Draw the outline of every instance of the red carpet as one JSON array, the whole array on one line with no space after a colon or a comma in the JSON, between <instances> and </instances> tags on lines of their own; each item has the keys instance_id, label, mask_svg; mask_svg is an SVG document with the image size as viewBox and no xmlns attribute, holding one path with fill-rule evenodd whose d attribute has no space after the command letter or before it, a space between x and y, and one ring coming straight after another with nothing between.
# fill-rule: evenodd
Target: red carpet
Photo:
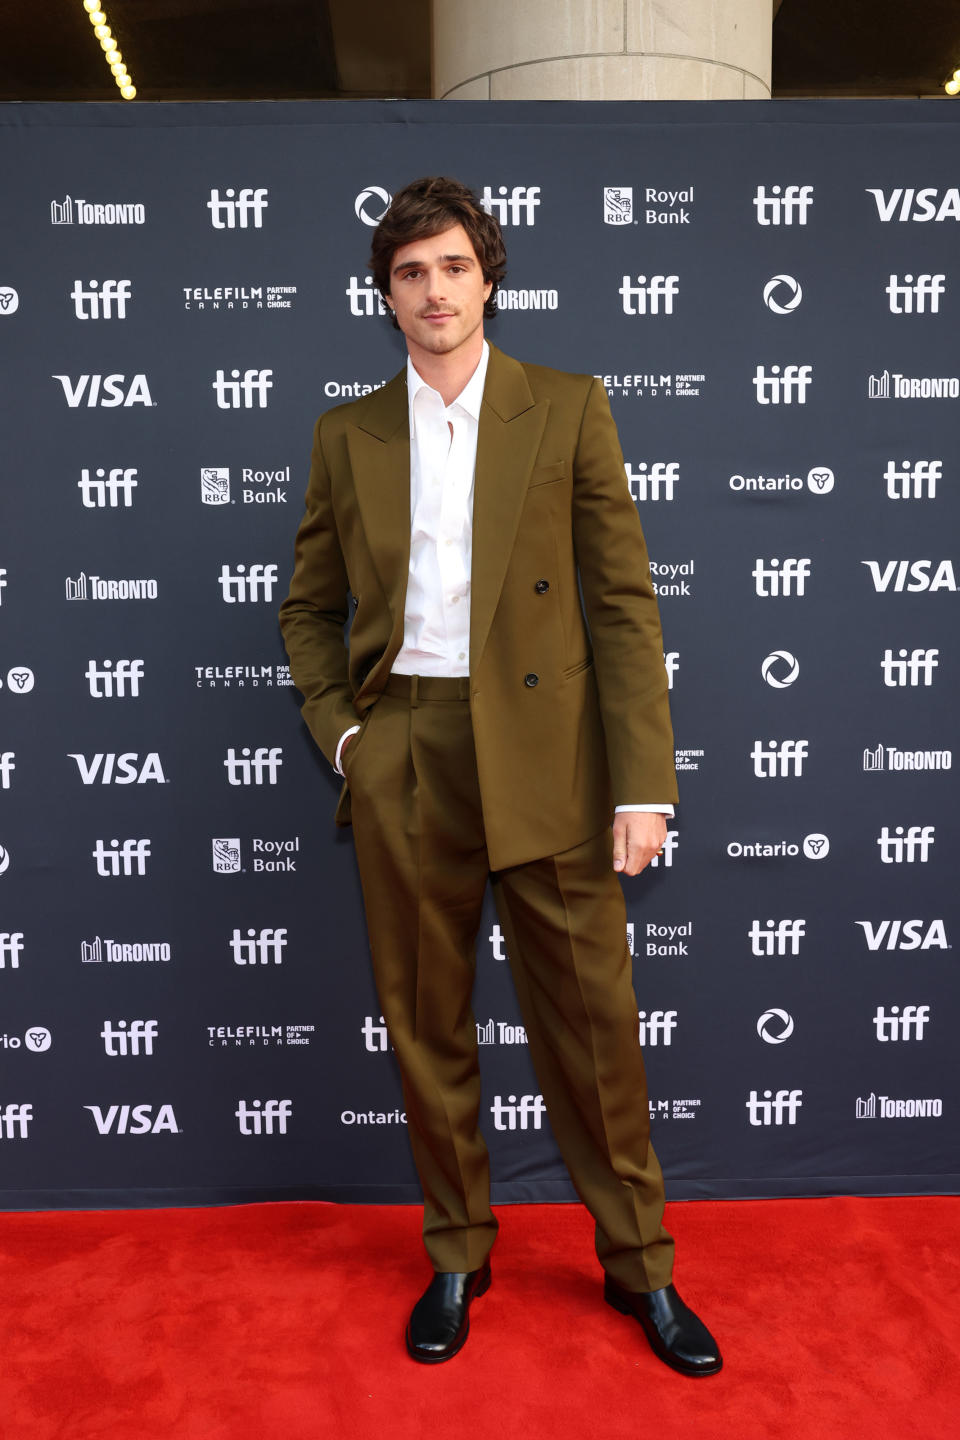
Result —
<instances>
[{"instance_id":1,"label":"red carpet","mask_svg":"<svg viewBox=\"0 0 960 1440\"><path fill-rule=\"evenodd\" d=\"M637 1325L603 1304L589 1221L579 1206L502 1207L492 1289L472 1307L473 1330L464 1352L447 1364L427 1368L407 1360L401 1339L408 1309L430 1277L418 1243L419 1211L409 1208L284 1204L197 1210L23 1214L0 1216L4 1321L0 1338L0 1410L3 1436L27 1440L309 1440L337 1437L389 1440L515 1440L634 1440L769 1440L947 1439L960 1433L958 1361L960 1346L960 1199L856 1199L674 1204L666 1218L679 1244L678 1288L717 1334L727 1362L719 1377L694 1381L675 1374L653 1357Z\"/></svg>"}]
</instances>

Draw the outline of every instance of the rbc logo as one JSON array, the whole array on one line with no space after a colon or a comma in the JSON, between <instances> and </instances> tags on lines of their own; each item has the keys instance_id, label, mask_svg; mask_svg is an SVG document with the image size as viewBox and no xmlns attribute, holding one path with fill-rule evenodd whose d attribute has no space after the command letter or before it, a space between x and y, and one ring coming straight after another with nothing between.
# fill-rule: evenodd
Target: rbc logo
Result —
<instances>
[{"instance_id":1,"label":"rbc logo","mask_svg":"<svg viewBox=\"0 0 960 1440\"><path fill-rule=\"evenodd\" d=\"M267 188L242 188L237 192L231 188L227 188L222 199L218 189L212 189L207 204L213 228L221 229L248 228L252 222L252 228L262 228L264 210L268 207Z\"/></svg>"}]
</instances>

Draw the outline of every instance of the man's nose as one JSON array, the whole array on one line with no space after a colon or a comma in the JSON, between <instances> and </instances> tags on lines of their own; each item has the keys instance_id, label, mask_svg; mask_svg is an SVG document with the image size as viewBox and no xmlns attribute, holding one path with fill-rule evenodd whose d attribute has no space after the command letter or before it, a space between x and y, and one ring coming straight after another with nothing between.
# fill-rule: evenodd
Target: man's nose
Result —
<instances>
[{"instance_id":1,"label":"man's nose","mask_svg":"<svg viewBox=\"0 0 960 1440\"><path fill-rule=\"evenodd\" d=\"M444 274L441 269L428 271L427 282L427 298L430 303L437 303L445 299Z\"/></svg>"}]
</instances>

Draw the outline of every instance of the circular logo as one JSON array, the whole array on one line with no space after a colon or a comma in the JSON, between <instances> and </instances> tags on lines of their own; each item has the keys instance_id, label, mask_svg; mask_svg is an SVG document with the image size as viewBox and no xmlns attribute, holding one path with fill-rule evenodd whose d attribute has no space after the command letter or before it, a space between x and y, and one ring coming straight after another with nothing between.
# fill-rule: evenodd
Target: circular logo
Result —
<instances>
[{"instance_id":1,"label":"circular logo","mask_svg":"<svg viewBox=\"0 0 960 1440\"><path fill-rule=\"evenodd\" d=\"M807 481L808 488L814 493L820 495L829 493L834 488L834 472L829 467L819 466L813 468L808 472Z\"/></svg>"},{"instance_id":2,"label":"circular logo","mask_svg":"<svg viewBox=\"0 0 960 1440\"><path fill-rule=\"evenodd\" d=\"M777 1008L771 1008L763 1013L759 1018L757 1024L757 1031L759 1036L768 1043L775 1044L783 1043L791 1036L794 1030L794 1023L792 1017L784 1010ZM779 1022L781 1028L771 1027L773 1021Z\"/></svg>"},{"instance_id":3,"label":"circular logo","mask_svg":"<svg viewBox=\"0 0 960 1440\"><path fill-rule=\"evenodd\" d=\"M27 1049L34 1052L42 1052L51 1048L52 1040L51 1032L44 1027L30 1027L26 1032L24 1038Z\"/></svg>"},{"instance_id":4,"label":"circular logo","mask_svg":"<svg viewBox=\"0 0 960 1440\"><path fill-rule=\"evenodd\" d=\"M0 874L2 874L9 868L10 860L10 856L9 851L0 844Z\"/></svg>"},{"instance_id":5,"label":"circular logo","mask_svg":"<svg viewBox=\"0 0 960 1440\"><path fill-rule=\"evenodd\" d=\"M15 666L8 671L6 679L8 689L15 694L27 694L33 689L35 681L34 673L26 666Z\"/></svg>"},{"instance_id":6,"label":"circular logo","mask_svg":"<svg viewBox=\"0 0 960 1440\"><path fill-rule=\"evenodd\" d=\"M355 201L355 212L358 218L365 224L371 227L378 225L390 204L392 198L389 192L378 186L369 186L359 193Z\"/></svg>"},{"instance_id":7,"label":"circular logo","mask_svg":"<svg viewBox=\"0 0 960 1440\"><path fill-rule=\"evenodd\" d=\"M766 657L762 665L762 677L772 688L786 688L793 684L799 673L799 665L795 656L783 650L773 652Z\"/></svg>"},{"instance_id":8,"label":"circular logo","mask_svg":"<svg viewBox=\"0 0 960 1440\"><path fill-rule=\"evenodd\" d=\"M798 281L789 275L781 274L773 277L764 285L763 296L764 302L770 310L777 314L788 314L798 307L802 299L802 289Z\"/></svg>"},{"instance_id":9,"label":"circular logo","mask_svg":"<svg viewBox=\"0 0 960 1440\"><path fill-rule=\"evenodd\" d=\"M0 315L9 315L14 313L18 310L19 304L19 299L18 292L10 286L0 286Z\"/></svg>"},{"instance_id":10,"label":"circular logo","mask_svg":"<svg viewBox=\"0 0 960 1440\"><path fill-rule=\"evenodd\" d=\"M830 849L830 843L828 837L821 833L813 833L806 836L803 842L803 852L808 859L820 860L826 857Z\"/></svg>"}]
</instances>

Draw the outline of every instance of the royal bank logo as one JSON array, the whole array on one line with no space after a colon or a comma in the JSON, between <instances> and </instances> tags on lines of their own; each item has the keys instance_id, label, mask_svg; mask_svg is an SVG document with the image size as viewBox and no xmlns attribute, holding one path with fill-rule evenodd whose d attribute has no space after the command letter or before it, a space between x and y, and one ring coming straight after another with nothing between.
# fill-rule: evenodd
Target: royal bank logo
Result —
<instances>
[{"instance_id":1,"label":"royal bank logo","mask_svg":"<svg viewBox=\"0 0 960 1440\"><path fill-rule=\"evenodd\" d=\"M695 572L695 561L691 559L683 562L661 562L650 560L649 567L654 591L658 597L686 597L692 594L692 578Z\"/></svg>"},{"instance_id":2,"label":"royal bank logo","mask_svg":"<svg viewBox=\"0 0 960 1440\"><path fill-rule=\"evenodd\" d=\"M14 666L7 672L6 683L8 690L15 695L23 695L31 692L35 684L34 672L27 666ZM0 689L3 689L3 681L0 679ZM0 571L0 577L6 572ZM0 578L0 586L4 583Z\"/></svg>"},{"instance_id":3,"label":"royal bank logo","mask_svg":"<svg viewBox=\"0 0 960 1440\"><path fill-rule=\"evenodd\" d=\"M952 750L922 750L909 751L887 746L879 745L872 749L868 747L863 752L863 768L864 772L935 770L948 770L952 768Z\"/></svg>"},{"instance_id":4,"label":"royal bank logo","mask_svg":"<svg viewBox=\"0 0 960 1440\"><path fill-rule=\"evenodd\" d=\"M245 937L237 927L233 930L229 946L234 964L239 966L276 965L282 964L283 952L287 944L287 930L283 928L262 928L258 930L252 927L247 929Z\"/></svg>"},{"instance_id":5,"label":"royal bank logo","mask_svg":"<svg viewBox=\"0 0 960 1440\"><path fill-rule=\"evenodd\" d=\"M930 1019L930 1005L911 1005L901 1007L896 1005L891 1006L888 1013L882 1006L878 1006L873 1022L877 1041L883 1043L915 1040L922 1041L924 1037L924 1030Z\"/></svg>"},{"instance_id":6,"label":"royal bank logo","mask_svg":"<svg viewBox=\"0 0 960 1440\"><path fill-rule=\"evenodd\" d=\"M633 187L603 187L603 213L604 223L611 225L633 224Z\"/></svg>"},{"instance_id":7,"label":"royal bank logo","mask_svg":"<svg viewBox=\"0 0 960 1440\"><path fill-rule=\"evenodd\" d=\"M218 369L212 383L218 408L225 410L258 408L265 409L268 405L267 392L273 388L273 369L247 369L242 373L236 368L230 371L230 379L226 379L226 371Z\"/></svg>"},{"instance_id":8,"label":"royal bank logo","mask_svg":"<svg viewBox=\"0 0 960 1440\"><path fill-rule=\"evenodd\" d=\"M887 191L881 188L866 187L866 193L873 196L881 223L899 222L935 223L947 220L960 221L960 189L953 187L942 190L930 187L918 189L910 187L901 187Z\"/></svg>"},{"instance_id":9,"label":"royal bank logo","mask_svg":"<svg viewBox=\"0 0 960 1440\"><path fill-rule=\"evenodd\" d=\"M541 190L539 186L514 186L509 189L504 185L497 186L497 195L493 195L493 187L486 185L480 197L481 207L498 220L501 226L533 226L535 222L535 211L539 207Z\"/></svg>"},{"instance_id":10,"label":"royal bank logo","mask_svg":"<svg viewBox=\"0 0 960 1440\"><path fill-rule=\"evenodd\" d=\"M287 1126L293 1114L293 1105L290 1099L269 1099L262 1102L258 1100L248 1101L240 1099L235 1113L238 1123L240 1134L244 1136L255 1136L279 1134L284 1136L287 1132Z\"/></svg>"},{"instance_id":11,"label":"royal bank logo","mask_svg":"<svg viewBox=\"0 0 960 1440\"><path fill-rule=\"evenodd\" d=\"M212 839L212 867L215 873L222 874L240 874L242 869L242 862L241 843L238 837Z\"/></svg>"},{"instance_id":12,"label":"royal bank logo","mask_svg":"<svg viewBox=\"0 0 960 1440\"><path fill-rule=\"evenodd\" d=\"M73 198L68 195L61 201L51 201L50 220L52 225L119 225L136 224L141 225L145 223L145 205L134 202L109 203L90 202L82 198Z\"/></svg>"},{"instance_id":13,"label":"royal bank logo","mask_svg":"<svg viewBox=\"0 0 960 1440\"><path fill-rule=\"evenodd\" d=\"M97 874L103 878L139 876L146 875L146 861L151 857L150 842L149 838L134 839L129 838L121 841L113 839L108 843L101 839L97 840L94 849L91 853L96 863Z\"/></svg>"},{"instance_id":14,"label":"royal bank logo","mask_svg":"<svg viewBox=\"0 0 960 1440\"><path fill-rule=\"evenodd\" d=\"M902 278L893 272L889 277L886 289L890 313L895 314L939 314L940 300L946 290L946 277L944 273L904 274Z\"/></svg>"},{"instance_id":15,"label":"royal bank logo","mask_svg":"<svg viewBox=\"0 0 960 1440\"><path fill-rule=\"evenodd\" d=\"M158 1037L158 1023L156 1019L113 1020L105 1020L100 1035L104 1043L105 1054L110 1058L152 1056L154 1052L154 1043Z\"/></svg>"},{"instance_id":16,"label":"royal bank logo","mask_svg":"<svg viewBox=\"0 0 960 1440\"><path fill-rule=\"evenodd\" d=\"M939 590L957 591L957 584L952 560L945 559L938 562L930 559L912 560L891 560L884 563L877 561L860 561L868 569L876 591L880 593L926 592L933 593Z\"/></svg>"},{"instance_id":17,"label":"royal bank logo","mask_svg":"<svg viewBox=\"0 0 960 1440\"><path fill-rule=\"evenodd\" d=\"M679 292L679 276L660 274L647 276L642 274L635 277L624 275L619 290L624 314L629 316L670 315L674 313L674 300Z\"/></svg>"},{"instance_id":18,"label":"royal bank logo","mask_svg":"<svg viewBox=\"0 0 960 1440\"><path fill-rule=\"evenodd\" d=\"M4 285L0 285L0 316L9 315L16 313L19 307L19 296L17 291L12 287Z\"/></svg>"},{"instance_id":19,"label":"royal bank logo","mask_svg":"<svg viewBox=\"0 0 960 1440\"><path fill-rule=\"evenodd\" d=\"M51 377L60 382L69 408L78 408L85 404L86 408L128 408L138 404L152 407L155 403L152 399L146 374L136 373L129 381L123 373L107 374L80 374L75 381L67 374L56 374Z\"/></svg>"},{"instance_id":20,"label":"royal bank logo","mask_svg":"<svg viewBox=\"0 0 960 1440\"><path fill-rule=\"evenodd\" d=\"M172 1104L112 1104L105 1109L98 1105L87 1105L83 1107L89 1112L99 1135L138 1135L181 1134Z\"/></svg>"},{"instance_id":21,"label":"royal bank logo","mask_svg":"<svg viewBox=\"0 0 960 1440\"><path fill-rule=\"evenodd\" d=\"M274 563L266 564L258 562L250 565L240 564L232 572L227 564L222 565L218 581L224 603L269 603L273 598L273 592L278 580L278 566Z\"/></svg>"},{"instance_id":22,"label":"royal bank logo","mask_svg":"<svg viewBox=\"0 0 960 1440\"><path fill-rule=\"evenodd\" d=\"M791 185L772 185L768 190L762 185L758 185L753 201L757 223L762 226L796 225L807 225L815 188L811 185Z\"/></svg>"},{"instance_id":23,"label":"royal bank logo","mask_svg":"<svg viewBox=\"0 0 960 1440\"><path fill-rule=\"evenodd\" d=\"M230 490L230 468L202 468L200 473L201 502L207 505L228 505L231 499Z\"/></svg>"},{"instance_id":24,"label":"royal bank logo","mask_svg":"<svg viewBox=\"0 0 960 1440\"><path fill-rule=\"evenodd\" d=\"M692 938L693 920L677 924L647 922L645 926L646 939L643 945L643 953L649 958L672 958L687 957L689 953L689 942ZM628 948L631 955L635 955L634 944L634 922L628 922ZM667 1013L675 1016L676 1012L653 1012L654 1014Z\"/></svg>"},{"instance_id":25,"label":"royal bank logo","mask_svg":"<svg viewBox=\"0 0 960 1440\"><path fill-rule=\"evenodd\" d=\"M763 1012L758 1019L756 1028L759 1037L769 1044L781 1044L788 1040L794 1032L794 1022L789 1013L782 1009L774 1007Z\"/></svg>"},{"instance_id":26,"label":"royal bank logo","mask_svg":"<svg viewBox=\"0 0 960 1440\"><path fill-rule=\"evenodd\" d=\"M91 659L84 674L88 684L89 693L92 698L138 698L140 693L140 682L144 675L144 660L139 658L135 659L124 658L115 660L105 659L98 665L95 659Z\"/></svg>"},{"instance_id":27,"label":"royal bank logo","mask_svg":"<svg viewBox=\"0 0 960 1440\"><path fill-rule=\"evenodd\" d=\"M895 1098L871 1092L867 1098L857 1098L855 1113L857 1119L937 1118L943 1115L943 1102L941 1097L913 1098Z\"/></svg>"},{"instance_id":28,"label":"royal bank logo","mask_svg":"<svg viewBox=\"0 0 960 1440\"><path fill-rule=\"evenodd\" d=\"M763 680L771 687L777 689L789 688L795 683L799 675L799 662L793 654L784 650L778 650L770 653L762 662L761 673Z\"/></svg>"},{"instance_id":29,"label":"royal bank logo","mask_svg":"<svg viewBox=\"0 0 960 1440\"><path fill-rule=\"evenodd\" d=\"M90 280L85 288L81 279L76 279L70 297L74 303L75 314L78 319L126 319L126 303L132 298L132 282L128 279Z\"/></svg>"},{"instance_id":30,"label":"royal bank logo","mask_svg":"<svg viewBox=\"0 0 960 1440\"><path fill-rule=\"evenodd\" d=\"M875 922L860 920L854 922L862 931L869 952L905 950L952 949L947 939L943 918L930 921L920 919L898 920L894 919Z\"/></svg>"},{"instance_id":31,"label":"royal bank logo","mask_svg":"<svg viewBox=\"0 0 960 1440\"><path fill-rule=\"evenodd\" d=\"M65 596L68 601L105 600L133 600L156 599L158 595L158 581L152 578L110 579L81 572L75 580L67 576L65 582Z\"/></svg>"},{"instance_id":32,"label":"royal bank logo","mask_svg":"<svg viewBox=\"0 0 960 1440\"><path fill-rule=\"evenodd\" d=\"M926 863L930 860L930 853L935 843L935 827L931 825L905 827L901 825L894 827L892 833L889 826L884 825L876 842L880 850L880 858L883 864Z\"/></svg>"},{"instance_id":33,"label":"royal bank logo","mask_svg":"<svg viewBox=\"0 0 960 1440\"><path fill-rule=\"evenodd\" d=\"M802 364L772 365L768 370L758 363L752 382L755 389L755 401L761 405L780 405L805 404L808 390L812 382L812 364Z\"/></svg>"},{"instance_id":34,"label":"royal bank logo","mask_svg":"<svg viewBox=\"0 0 960 1440\"><path fill-rule=\"evenodd\" d=\"M131 508L133 504L133 491L138 487L137 468L116 468L109 470L98 468L92 473L85 467L77 484L84 508Z\"/></svg>"},{"instance_id":35,"label":"royal bank logo","mask_svg":"<svg viewBox=\"0 0 960 1440\"><path fill-rule=\"evenodd\" d=\"M0 932L0 969L20 969L20 958L24 949L24 932Z\"/></svg>"},{"instance_id":36,"label":"royal bank logo","mask_svg":"<svg viewBox=\"0 0 960 1440\"><path fill-rule=\"evenodd\" d=\"M526 1094L518 1097L512 1094L504 1098L499 1095L494 1096L493 1103L490 1107L495 1129L499 1131L527 1130L529 1129L540 1130L546 1110L545 1103L542 1094Z\"/></svg>"},{"instance_id":37,"label":"royal bank logo","mask_svg":"<svg viewBox=\"0 0 960 1440\"><path fill-rule=\"evenodd\" d=\"M354 209L356 217L364 224L372 228L377 226L383 218L392 201L392 197L388 191L379 186L371 185L363 189L355 198Z\"/></svg>"},{"instance_id":38,"label":"royal bank logo","mask_svg":"<svg viewBox=\"0 0 960 1440\"><path fill-rule=\"evenodd\" d=\"M763 300L768 309L779 315L790 314L798 308L802 300L802 286L793 276L779 273L766 282L763 291Z\"/></svg>"},{"instance_id":39,"label":"royal bank logo","mask_svg":"<svg viewBox=\"0 0 960 1440\"><path fill-rule=\"evenodd\" d=\"M894 500L933 499L937 493L937 483L942 477L942 460L904 460L898 465L897 461L889 459L884 473L887 497Z\"/></svg>"},{"instance_id":40,"label":"royal bank logo","mask_svg":"<svg viewBox=\"0 0 960 1440\"><path fill-rule=\"evenodd\" d=\"M640 462L635 468L629 463L625 463L625 471L631 496L638 503L674 501L676 487L679 482L679 461L656 461L654 462Z\"/></svg>"},{"instance_id":41,"label":"royal bank logo","mask_svg":"<svg viewBox=\"0 0 960 1440\"><path fill-rule=\"evenodd\" d=\"M960 394L960 377L911 377L900 373L886 370L878 376L868 375L868 398L918 399L923 398L957 398Z\"/></svg>"},{"instance_id":42,"label":"royal bank logo","mask_svg":"<svg viewBox=\"0 0 960 1440\"><path fill-rule=\"evenodd\" d=\"M211 189L210 198L206 203L213 228L221 230L232 229L262 228L264 211L268 208L268 189L244 187L238 190L226 188L221 196L219 189Z\"/></svg>"}]
</instances>

